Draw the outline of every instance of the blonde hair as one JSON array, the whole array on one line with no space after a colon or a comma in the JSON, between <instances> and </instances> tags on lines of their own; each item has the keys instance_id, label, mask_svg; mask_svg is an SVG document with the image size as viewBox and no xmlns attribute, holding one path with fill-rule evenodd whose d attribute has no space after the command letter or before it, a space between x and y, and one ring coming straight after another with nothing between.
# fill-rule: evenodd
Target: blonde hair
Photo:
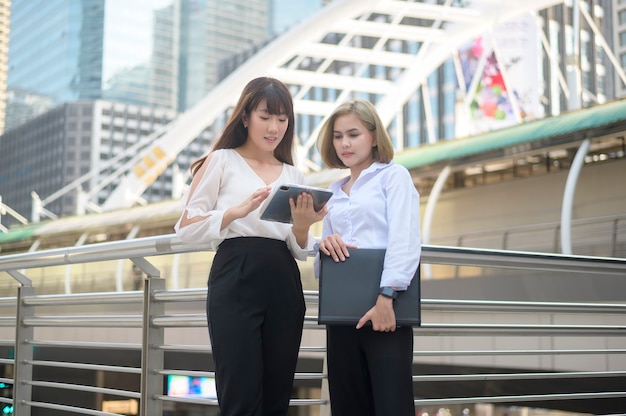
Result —
<instances>
[{"instance_id":1,"label":"blonde hair","mask_svg":"<svg viewBox=\"0 0 626 416\"><path fill-rule=\"evenodd\" d=\"M373 136L377 142L376 146L372 148L374 162L390 163L393 158L394 152L392 141L387 132L374 105L365 100L352 100L341 105L334 110L322 126L317 139L317 144L318 150L325 165L331 168L347 168L338 157L333 144L334 136L334 126L335 122L338 117L354 113L361 122Z\"/></svg>"}]
</instances>

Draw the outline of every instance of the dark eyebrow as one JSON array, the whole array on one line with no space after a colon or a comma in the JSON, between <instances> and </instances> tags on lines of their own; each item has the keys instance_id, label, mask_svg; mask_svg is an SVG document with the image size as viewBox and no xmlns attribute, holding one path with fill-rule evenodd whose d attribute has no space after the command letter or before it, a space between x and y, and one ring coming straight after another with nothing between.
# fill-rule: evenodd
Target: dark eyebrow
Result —
<instances>
[{"instance_id":1,"label":"dark eyebrow","mask_svg":"<svg viewBox=\"0 0 626 416\"><path fill-rule=\"evenodd\" d=\"M348 130L347 129L346 133L357 132L361 131L357 128L353 128ZM333 133L343 133L340 131L334 130Z\"/></svg>"},{"instance_id":2,"label":"dark eyebrow","mask_svg":"<svg viewBox=\"0 0 626 416\"><path fill-rule=\"evenodd\" d=\"M257 112L258 111L268 114L274 114L270 112L267 107L262 107L264 108L257 108ZM285 116L288 114L284 111L278 114L277 115L281 116Z\"/></svg>"}]
</instances>

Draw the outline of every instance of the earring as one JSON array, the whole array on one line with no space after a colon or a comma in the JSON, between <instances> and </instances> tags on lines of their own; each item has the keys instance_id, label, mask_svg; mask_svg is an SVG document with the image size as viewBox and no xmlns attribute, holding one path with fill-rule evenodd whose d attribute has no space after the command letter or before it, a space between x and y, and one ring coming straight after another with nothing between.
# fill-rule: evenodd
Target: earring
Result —
<instances>
[{"instance_id":1,"label":"earring","mask_svg":"<svg viewBox=\"0 0 626 416\"><path fill-rule=\"evenodd\" d=\"M246 130L248 126L246 122L243 122L243 125Z\"/></svg>"}]
</instances>

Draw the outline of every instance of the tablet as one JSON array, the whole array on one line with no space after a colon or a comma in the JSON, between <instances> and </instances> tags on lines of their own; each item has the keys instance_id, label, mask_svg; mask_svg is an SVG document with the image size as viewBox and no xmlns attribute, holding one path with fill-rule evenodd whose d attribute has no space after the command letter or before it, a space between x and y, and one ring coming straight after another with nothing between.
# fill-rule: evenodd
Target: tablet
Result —
<instances>
[{"instance_id":1,"label":"tablet","mask_svg":"<svg viewBox=\"0 0 626 416\"><path fill-rule=\"evenodd\" d=\"M284 184L275 188L269 196L261 208L260 213L260 219L270 221L288 223L292 223L291 212L289 201L290 196L296 199L299 194L306 192L313 196L314 207L315 211L320 211L332 195L332 191L327 189L304 185L294 184Z\"/></svg>"}]
</instances>

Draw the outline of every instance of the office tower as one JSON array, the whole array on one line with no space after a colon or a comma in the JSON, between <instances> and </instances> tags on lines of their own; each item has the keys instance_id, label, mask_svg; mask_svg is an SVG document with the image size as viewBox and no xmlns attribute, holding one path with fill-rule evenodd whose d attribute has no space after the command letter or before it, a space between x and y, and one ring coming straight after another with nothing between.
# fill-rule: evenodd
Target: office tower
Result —
<instances>
[{"instance_id":1,"label":"office tower","mask_svg":"<svg viewBox=\"0 0 626 416\"><path fill-rule=\"evenodd\" d=\"M0 0L0 134L4 131L5 125L6 88L8 59L8 49L10 25L10 0Z\"/></svg>"},{"instance_id":2,"label":"office tower","mask_svg":"<svg viewBox=\"0 0 626 416\"><path fill-rule=\"evenodd\" d=\"M219 62L266 41L268 36L267 21L268 5L267 0L181 0L180 58L179 83L180 87L178 111L183 111L194 106L219 82L218 67Z\"/></svg>"},{"instance_id":3,"label":"office tower","mask_svg":"<svg viewBox=\"0 0 626 416\"><path fill-rule=\"evenodd\" d=\"M12 5L11 31L9 53L8 87L12 91L9 115L17 122L12 122L11 127L41 112L41 103L48 100L52 106L73 101L103 99L137 105L184 111L198 102L217 82L217 62L267 39L267 0L228 1L208 0L59 0L52 2L45 0L15 0ZM34 96L38 104L37 108L28 107Z\"/></svg>"},{"instance_id":4,"label":"office tower","mask_svg":"<svg viewBox=\"0 0 626 416\"><path fill-rule=\"evenodd\" d=\"M613 18L613 42L615 46L615 52L623 71L626 71L626 0L612 0L614 9ZM616 73L615 80L615 90L618 97L622 97L626 96L626 84Z\"/></svg>"},{"instance_id":5,"label":"office tower","mask_svg":"<svg viewBox=\"0 0 626 416\"><path fill-rule=\"evenodd\" d=\"M606 23L613 15L610 0L597 1L586 0L580 3L580 14L575 13L572 2L565 2L537 13L528 13L529 23L524 23L533 37L535 67L525 74L535 82L529 94L536 98L537 116L557 114L570 108L569 97L579 97L582 107L612 99L613 90L607 86L606 65L606 52L611 49L599 40L603 32L594 29L599 26L606 31ZM389 129L398 150L417 147L421 145L468 135L460 129L459 96L469 92L467 83L459 75L459 65L453 57L425 76L426 81L416 89L409 91L411 97L390 124ZM233 1L223 5L216 4L209 10L206 1L180 1L180 20L185 22L186 34L181 35L179 53L181 57L208 56L200 45L215 45L215 38L208 39L204 31L208 16L215 16L213 22L226 35L226 26L222 27L218 19L245 22L232 14L243 13L244 5ZM357 59L341 60L318 51L316 56L295 60L299 71L314 71L325 59L330 65L323 70L329 74L352 74L357 78L392 81L397 78L401 68L378 61L370 65ZM388 42L379 42L377 36L369 36L365 33L349 37L351 44L360 50L374 49L386 52L402 52L408 55L418 55L422 43L418 38L396 39L391 35ZM198 86L192 92L200 91L208 85L213 76L207 69L209 65L204 61L193 71L189 59L186 67L180 66L178 72L181 84ZM299 114L296 122L298 138L307 140L323 116L314 112ZM297 98L321 102L335 101L340 88L317 87L311 77L312 87ZM394 14L377 9L371 12L364 12L362 20L374 25L391 21ZM416 15L402 20L403 29L414 25L417 32L430 30L435 22L431 19L419 19ZM501 127L501 112L486 107L481 115L487 128ZM570 84L563 82L573 68L580 73L581 89L570 94ZM339 44L343 41L341 34L331 32L324 35L323 42L328 45ZM511 116L520 118L505 121L522 122L532 119L528 110L518 111L512 109ZM574 27L578 27L580 46L579 59L575 61L573 51ZM309 139L306 156L315 162L316 153ZM367 93L354 93L374 101L378 98L375 92ZM452 8L472 7L469 2L453 2ZM263 16L259 9L247 4L248 12ZM187 94L185 99L190 103L202 95ZM258 25L267 25L267 19L250 18L246 22L263 21ZM232 51L233 47L223 47L229 43L219 44L221 52ZM259 69L264 73L272 69L270 63ZM497 64L504 66L501 56L496 56ZM472 100L466 100L463 105L471 108ZM229 33L232 39L242 39L234 33ZM230 72L236 68L237 64L230 66ZM324 22L312 22L323 27ZM495 62L490 62L492 69L496 68ZM222 75L227 76L229 71L225 70ZM472 134L481 132L473 129Z\"/></svg>"},{"instance_id":6,"label":"office tower","mask_svg":"<svg viewBox=\"0 0 626 416\"><path fill-rule=\"evenodd\" d=\"M573 2L565 2L519 18L512 22L505 22L489 34L493 43L493 54L489 56L485 66L507 82L509 90L525 91L524 96L499 97L505 102L506 114L487 108L478 108L480 103L470 100L463 104L463 98L475 91L469 91L469 80L458 77L463 70L463 47L459 50L456 59L450 59L429 75L427 83L429 96L424 98L422 89L404 106L403 125L391 126L404 136L397 143L398 148L413 147L427 143L475 134L551 115L556 115L572 109L600 104L622 96L614 87L617 77L607 76L615 71L608 55L613 52L613 19L620 19L618 10L614 11L614 2L621 3L621 8L626 9L626 2L622 0L584 0L576 9ZM511 70L512 64L521 65L525 62L532 63L516 76ZM483 47L484 36L467 43L466 47ZM626 64L626 53L622 53L622 65ZM577 79L580 85L577 89L571 88ZM483 88L482 80L472 87ZM622 17L626 28L626 10ZM517 55L512 54L517 48Z\"/></svg>"},{"instance_id":7,"label":"office tower","mask_svg":"<svg viewBox=\"0 0 626 416\"><path fill-rule=\"evenodd\" d=\"M30 219L33 202L29 193L34 190L45 203L44 208L56 215L76 213L79 194L73 189L49 201L50 197L87 172L94 172L91 182L83 184L94 190L100 181L108 181L96 195L90 195L90 202L97 205L120 180L115 171L138 152L128 153L104 170L99 170L112 158L126 151L158 128L173 120L178 112L190 108L216 84L217 64L220 60L267 38L267 4L265 0L219 2L211 0L60 0L53 2L42 0L18 0L13 3L13 13L9 77L10 101L7 111L13 130L1 138L0 196L14 209ZM171 198L174 167L169 167L142 196L149 202ZM183 170L196 158L208 150L210 132L205 131L175 159ZM51 165L30 163L43 157L41 149L48 149L58 158ZM110 102L110 115L103 113L101 102ZM51 137L41 134L42 128L56 131ZM68 122L70 111L83 117ZM165 111L167 117L141 116ZM34 170L18 176L28 164ZM74 109L79 103L94 110ZM79 126L78 137L68 126ZM51 150L57 146L63 149L63 153Z\"/></svg>"},{"instance_id":8,"label":"office tower","mask_svg":"<svg viewBox=\"0 0 626 416\"><path fill-rule=\"evenodd\" d=\"M314 14L328 1L318 0L269 0L268 27L271 36L279 35L298 23Z\"/></svg>"},{"instance_id":9,"label":"office tower","mask_svg":"<svg viewBox=\"0 0 626 416\"><path fill-rule=\"evenodd\" d=\"M225 59L221 59L217 65L217 83L223 80L247 60L257 53L272 40L294 26L306 19L310 18L326 4L331 0L267 0L267 10L264 17L260 17L266 21L265 36L257 39L264 39L250 44L245 49L239 50L237 54L232 54Z\"/></svg>"},{"instance_id":10,"label":"office tower","mask_svg":"<svg viewBox=\"0 0 626 416\"><path fill-rule=\"evenodd\" d=\"M543 25L542 30L548 45L542 49L543 71L543 83L545 87L541 92L543 101L547 114L556 115L562 112L582 107L586 107L612 100L619 96L614 87L614 78L606 75L616 73L608 55L613 53L614 15L612 0L603 0L595 1L587 0L583 2L567 2L541 11L539 15ZM567 83L567 89L564 85L563 78Z\"/></svg>"},{"instance_id":11,"label":"office tower","mask_svg":"<svg viewBox=\"0 0 626 416\"><path fill-rule=\"evenodd\" d=\"M20 96L35 96L49 100L51 106L82 100L109 99L133 104L173 109L175 105L175 49L172 41L176 23L173 1L101 0L59 0L52 2L44 0L15 0L12 5L11 30L9 54L8 88ZM20 100L22 105L28 103Z\"/></svg>"},{"instance_id":12,"label":"office tower","mask_svg":"<svg viewBox=\"0 0 626 416\"><path fill-rule=\"evenodd\" d=\"M0 192L5 203L30 220L33 203L32 191L36 193L35 199L46 200L72 181L94 169L103 171L90 180L88 189L95 189L111 171L128 159L130 155L106 169L101 169L111 160L139 142L142 138L161 128L176 117L177 113L172 110L145 107L102 100L84 100L60 105L5 133L0 141ZM57 216L76 214L79 195L76 188L46 202L44 208ZM146 199L159 200L168 198L171 193L171 176L169 185L158 182L146 194ZM92 199L96 201L108 193L109 186L104 186ZM7 220L4 225L12 223Z\"/></svg>"}]
</instances>

